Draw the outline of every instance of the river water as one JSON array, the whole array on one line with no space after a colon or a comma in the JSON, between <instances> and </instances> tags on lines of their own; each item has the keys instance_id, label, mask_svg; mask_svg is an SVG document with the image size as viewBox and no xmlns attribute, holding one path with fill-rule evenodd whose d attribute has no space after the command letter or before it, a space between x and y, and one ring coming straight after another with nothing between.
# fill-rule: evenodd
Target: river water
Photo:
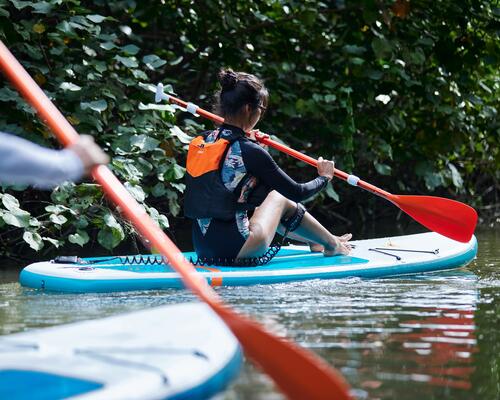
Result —
<instances>
[{"instance_id":1,"label":"river water","mask_svg":"<svg viewBox=\"0 0 500 400\"><path fill-rule=\"evenodd\" d=\"M478 230L479 251L477 259L465 269L408 278L367 280L353 279L322 281L318 280L295 283L216 289L225 301L239 310L253 316L275 333L289 337L318 354L341 371L354 389L355 396L360 399L397 399L401 400L432 399L500 399L500 229ZM18 270L0 268L0 335L99 317L171 303L193 301L194 297L184 290L151 291L103 294L50 294L20 287L17 281ZM268 378L246 362L238 379L217 399L278 399L282 397Z\"/></svg>"}]
</instances>

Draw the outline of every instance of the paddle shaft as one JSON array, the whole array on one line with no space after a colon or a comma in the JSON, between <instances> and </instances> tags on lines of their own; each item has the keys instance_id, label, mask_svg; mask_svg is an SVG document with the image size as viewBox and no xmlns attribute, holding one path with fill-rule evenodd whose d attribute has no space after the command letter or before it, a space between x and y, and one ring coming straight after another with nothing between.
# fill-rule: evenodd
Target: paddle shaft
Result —
<instances>
[{"instance_id":1,"label":"paddle shaft","mask_svg":"<svg viewBox=\"0 0 500 400\"><path fill-rule=\"evenodd\" d=\"M217 294L210 288L205 280L185 258L177 247L148 215L107 167L102 165L93 168L92 175L119 209L169 262L182 278L185 285L212 308L228 326L241 343L248 356L268 374L288 397L295 399L320 399L335 398L345 400L350 399L349 387L340 374L317 356L291 342L273 335L251 319L237 313L222 302ZM74 144L79 135L0 40L0 67L25 98L37 111L42 119L53 131L61 142L66 146Z\"/></svg>"},{"instance_id":2,"label":"paddle shaft","mask_svg":"<svg viewBox=\"0 0 500 400\"><path fill-rule=\"evenodd\" d=\"M256 140L264 144L298 159L317 168L318 161L315 158L311 157L289 147L273 140L268 135L262 134L255 134ZM335 167L334 175L350 184L361 188L388 200L394 202L394 195L356 177L356 176L348 174L336 168ZM171 103L176 104L181 107L196 115L197 114L214 122L219 125L224 123L224 118L203 109L192 103L188 103L169 94L165 94L163 98L168 100Z\"/></svg>"}]
</instances>

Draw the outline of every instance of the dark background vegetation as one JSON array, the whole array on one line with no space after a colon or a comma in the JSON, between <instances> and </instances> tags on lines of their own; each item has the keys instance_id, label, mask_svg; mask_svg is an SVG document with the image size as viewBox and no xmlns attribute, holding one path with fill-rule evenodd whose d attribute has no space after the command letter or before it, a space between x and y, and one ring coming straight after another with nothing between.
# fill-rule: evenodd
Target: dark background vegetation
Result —
<instances>
[{"instance_id":1,"label":"dark background vegetation","mask_svg":"<svg viewBox=\"0 0 500 400\"><path fill-rule=\"evenodd\" d=\"M493 0L405 1L401 0L313 1L88 1L66 0L30 1L0 0L0 37L80 133L91 134L112 157L112 169L163 228L172 233L189 225L181 216L185 150L190 137L210 124L181 112L168 105L154 105L151 87L161 80L184 99L210 109L218 71L222 66L253 73L265 79L271 94L270 104L260 129L313 156L335 158L337 166L391 192L440 195L464 201L478 209L483 224L495 223L499 216L500 163L498 106L500 51L500 10ZM30 254L29 247L44 254L63 250L83 253L97 243L108 250L140 244L130 227L108 203L99 187L89 181L78 184L64 184L50 193L28 188L3 186L0 196L0 254L11 257ZM397 214L397 209L371 195L337 181L326 192L313 199L310 205L320 218L358 225ZM45 146L57 146L49 131L3 77L0 81L0 130L28 138ZM285 170L300 181L310 180L315 170L284 156L276 154Z\"/></svg>"}]
</instances>

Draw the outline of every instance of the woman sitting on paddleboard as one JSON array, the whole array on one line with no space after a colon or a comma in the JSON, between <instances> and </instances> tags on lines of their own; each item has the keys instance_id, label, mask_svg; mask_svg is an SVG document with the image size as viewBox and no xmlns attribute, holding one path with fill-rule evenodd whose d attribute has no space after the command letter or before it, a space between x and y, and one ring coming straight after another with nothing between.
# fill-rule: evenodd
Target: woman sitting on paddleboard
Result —
<instances>
[{"instance_id":1,"label":"woman sitting on paddleboard","mask_svg":"<svg viewBox=\"0 0 500 400\"><path fill-rule=\"evenodd\" d=\"M323 251L324 255L348 254L351 248L348 242L353 235L348 234L338 237L332 234L307 212L300 202L323 190L334 174L334 162L318 158L318 177L306 183L297 183L279 168L268 152L244 133L253 130L266 108L269 94L263 83L256 76L228 69L220 71L219 78L222 90L217 94L219 110L226 122L214 131L204 133L192 141L188 150L185 208L186 216L193 219L193 241L198 258L215 264L228 260L265 260L276 232L312 244L311 248ZM253 210L250 220L247 213Z\"/></svg>"}]
</instances>

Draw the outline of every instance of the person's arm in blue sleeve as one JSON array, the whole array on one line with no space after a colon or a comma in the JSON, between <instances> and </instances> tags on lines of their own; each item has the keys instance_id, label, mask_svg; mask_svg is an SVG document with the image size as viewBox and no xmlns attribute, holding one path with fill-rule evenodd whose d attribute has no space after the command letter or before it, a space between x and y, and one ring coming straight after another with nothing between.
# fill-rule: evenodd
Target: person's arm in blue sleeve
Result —
<instances>
[{"instance_id":1,"label":"person's arm in blue sleeve","mask_svg":"<svg viewBox=\"0 0 500 400\"><path fill-rule=\"evenodd\" d=\"M259 179L270 188L277 191L285 197L293 201L300 202L310 197L325 188L329 180L328 177L320 176L306 183L298 183L285 173L276 163L272 158L269 153L257 144L246 141L242 146L242 154L245 166L248 172Z\"/></svg>"},{"instance_id":2,"label":"person's arm in blue sleeve","mask_svg":"<svg viewBox=\"0 0 500 400\"><path fill-rule=\"evenodd\" d=\"M108 158L89 137L82 137L78 143L67 149L59 150L48 149L21 138L0 132L0 182L11 184L21 184L34 185L40 188L51 188L65 181L78 181L93 165L107 162Z\"/></svg>"}]
</instances>

